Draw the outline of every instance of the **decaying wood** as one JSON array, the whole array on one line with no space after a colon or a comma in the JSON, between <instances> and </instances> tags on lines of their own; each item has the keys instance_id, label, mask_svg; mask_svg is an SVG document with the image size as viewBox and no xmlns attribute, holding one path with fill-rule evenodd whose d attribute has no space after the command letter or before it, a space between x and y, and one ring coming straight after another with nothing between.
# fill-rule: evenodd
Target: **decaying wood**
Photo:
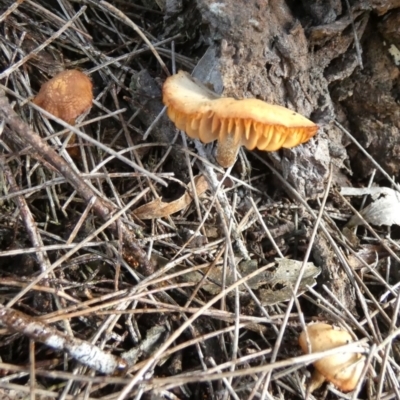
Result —
<instances>
[{"instance_id":1,"label":"decaying wood","mask_svg":"<svg viewBox=\"0 0 400 400\"><path fill-rule=\"evenodd\" d=\"M243 8L240 0L228 1L216 3L206 0L196 0L196 6L201 15L202 26L206 26L205 31L209 48L194 70L194 76L212 85L217 93L238 98L256 97L274 104L279 104L291 108L308 117L318 109L318 99L321 94L319 88L328 85L320 72L313 70L313 62L303 27L293 15L284 0L278 0L253 4ZM328 142L329 126L322 123L317 139L290 151L284 151L270 155L275 165L302 195L315 196L321 193L328 165L331 160L328 149ZM193 19L188 16L187 25L194 24Z\"/></svg>"},{"instance_id":2,"label":"decaying wood","mask_svg":"<svg viewBox=\"0 0 400 400\"><path fill-rule=\"evenodd\" d=\"M368 152L385 170L390 175L398 175L400 168L400 135L399 128L400 110L398 100L398 89L400 82L400 75L398 66L390 50L393 43L391 39L392 35L387 36L389 40L385 40L372 32L365 36L364 54L365 66L363 70L358 69L341 83L335 85L333 92L334 98L338 108L347 118L352 132L355 137ZM353 170L359 178L370 175L374 166L365 158L357 159L358 149L354 146L348 146L349 157L353 160Z\"/></svg>"},{"instance_id":3,"label":"decaying wood","mask_svg":"<svg viewBox=\"0 0 400 400\"><path fill-rule=\"evenodd\" d=\"M316 261L317 265L323 265L322 272L322 280L334 294L342 306L356 316L357 315L356 306L356 298L354 289L349 282L349 278L341 267L337 257L332 250L327 240L324 236L320 235L317 239L313 249L313 255Z\"/></svg>"},{"instance_id":4,"label":"decaying wood","mask_svg":"<svg viewBox=\"0 0 400 400\"><path fill-rule=\"evenodd\" d=\"M366 145L381 162L395 175L398 163L390 161L397 158L397 129L398 109L390 89L396 87L398 69L391 59L388 50L391 45L397 43L395 29L389 28L396 25L396 11L380 22L380 30L386 33L387 42L383 43L376 33L376 29L371 26L371 39L365 33L371 10L381 16L399 6L396 1L373 1L368 7L362 2L356 2L350 11L337 0L320 3L302 1L304 7L317 22L305 29L308 19L303 25L295 15L296 7L290 9L284 0L257 2L243 9L240 0L216 2L208 0L196 0L196 8L200 14L184 15L185 26L201 26L202 40L210 46L194 70L194 76L205 82L209 82L218 93L239 98L256 97L277 104L284 105L308 116L320 125L319 135L310 143L291 150L268 154L275 166L301 194L307 197L313 197L321 193L330 161L336 166L334 181L342 183L344 178L339 169L348 169L347 159L353 159L352 167L361 172L356 153L347 151L342 140L342 134L332 122L337 116L337 110L343 110ZM354 47L366 36L363 59L366 67L350 77L361 61ZM337 89L332 98L328 86L335 81ZM379 122L378 114L389 116L384 122ZM380 101L369 101L372 91ZM361 169L365 175L370 169L369 164ZM366 79L371 73L376 75L376 79ZM194 22L193 18L201 19L201 25ZM172 3L170 12L176 17ZM365 80L371 87L366 91ZM347 77L349 82L341 84ZM383 83L377 86L377 79Z\"/></svg>"}]
</instances>

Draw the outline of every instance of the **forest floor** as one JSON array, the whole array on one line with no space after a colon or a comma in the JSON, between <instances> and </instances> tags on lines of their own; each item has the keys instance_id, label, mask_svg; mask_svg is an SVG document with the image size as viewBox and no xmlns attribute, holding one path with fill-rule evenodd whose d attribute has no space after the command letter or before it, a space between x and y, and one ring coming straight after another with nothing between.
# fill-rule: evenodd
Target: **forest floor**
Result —
<instances>
[{"instance_id":1,"label":"forest floor","mask_svg":"<svg viewBox=\"0 0 400 400\"><path fill-rule=\"evenodd\" d=\"M352 1L350 10L336 0L327 1L323 10L299 2L271 0L271 10L285 3L284 14L275 20L265 17L265 28L250 15L253 6L260 11L263 1L253 1L246 10L230 8L208 0L184 1L0 0L0 399L94 399L113 400L136 399L400 399L399 289L400 275L400 204L397 181L400 172L399 93L400 34L396 31L400 17L397 1ZM220 44L212 62L225 59L222 70L224 96L249 97L249 93L296 109L321 126L315 138L298 148L270 153L241 150L237 163L226 170L215 164L212 148L190 139L169 121L162 102L162 82L177 69L205 71L204 56L212 41ZM342 352L355 355L356 365L341 370L312 394L307 389L314 363L322 354L303 355L298 341L300 333L312 322L329 323L348 331L353 339ZM82 70L92 80L94 97L90 113L72 125L44 112L32 102L44 83L66 68ZM232 31L233 19L238 27L242 13L261 37L270 37L271 48L251 49L265 56L259 76L260 59L245 63L228 49L234 45L220 32L243 33L243 41L256 39L245 30ZM290 13L296 21L284 46L271 28L286 30ZM340 390L340 378L350 380L357 376L354 391ZM287 69L296 75L295 79L286 78ZM255 77L249 84L246 73Z\"/></svg>"}]
</instances>

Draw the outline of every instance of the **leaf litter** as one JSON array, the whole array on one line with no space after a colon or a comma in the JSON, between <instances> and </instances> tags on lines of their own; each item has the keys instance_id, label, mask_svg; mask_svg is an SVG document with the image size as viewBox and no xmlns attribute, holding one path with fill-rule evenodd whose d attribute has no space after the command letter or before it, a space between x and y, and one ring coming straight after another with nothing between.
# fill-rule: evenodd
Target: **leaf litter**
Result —
<instances>
[{"instance_id":1,"label":"leaf litter","mask_svg":"<svg viewBox=\"0 0 400 400\"><path fill-rule=\"evenodd\" d=\"M371 204L361 210L360 214L365 221L373 225L380 226L382 225L391 226L395 224L400 226L400 193L399 191L384 187L380 188L379 187L365 188L347 188L343 187L341 190L341 194L345 196L359 196L370 195L372 199ZM355 214L346 225L349 229L358 225L363 224L363 220Z\"/></svg>"},{"instance_id":2,"label":"leaf litter","mask_svg":"<svg viewBox=\"0 0 400 400\"><path fill-rule=\"evenodd\" d=\"M308 201L289 185L287 179L256 154L247 154L253 170L247 175L245 162L226 172L213 165L209 148L189 141L174 130L164 115L158 94L174 58L181 68L192 69L198 60L189 53L172 52L170 44L186 35L179 33L163 36L163 17L174 2L139 5L135 4L60 0L61 8L41 1L2 2L1 69L1 185L0 252L2 329L0 351L0 398L31 398L134 399L150 394L159 398L245 398L268 395L288 399L306 397L305 366L316 359L302 355L296 341L305 324L316 319L353 329L358 338L373 344L365 377L370 391L369 398L395 397L400 356L397 319L399 309L398 236L374 231L376 236L352 232L359 240L350 242L340 232L349 207L331 191L314 242L309 241L321 207L316 199ZM93 79L96 99L90 115L73 127L53 119L29 103L44 82L63 69L80 68ZM375 226L398 224L398 199L389 188L355 193L374 196L374 202L360 211L365 220ZM343 32L328 22L313 39L323 42ZM308 246L312 250L297 291L293 294ZM342 398L343 394L328 386L331 398ZM112 376L102 356L119 372ZM67 150L76 148L80 157L71 159ZM75 143L68 142L71 131L78 136ZM353 62L343 76L351 73L357 64ZM353 11L354 19L365 12L361 9ZM366 398L362 391L352 397ZM344 27L352 21L348 15ZM180 182L174 186L172 176Z\"/></svg>"}]
</instances>

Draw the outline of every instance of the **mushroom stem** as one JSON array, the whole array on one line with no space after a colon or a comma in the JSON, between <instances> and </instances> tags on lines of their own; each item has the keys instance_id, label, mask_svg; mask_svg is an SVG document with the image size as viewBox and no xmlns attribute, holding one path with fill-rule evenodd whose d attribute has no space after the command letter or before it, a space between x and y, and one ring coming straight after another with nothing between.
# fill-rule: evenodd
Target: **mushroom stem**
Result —
<instances>
[{"instance_id":1,"label":"mushroom stem","mask_svg":"<svg viewBox=\"0 0 400 400\"><path fill-rule=\"evenodd\" d=\"M311 394L312 392L318 389L319 389L326 380L325 376L320 373L317 369L314 369L310 383L308 389Z\"/></svg>"},{"instance_id":2,"label":"mushroom stem","mask_svg":"<svg viewBox=\"0 0 400 400\"><path fill-rule=\"evenodd\" d=\"M235 134L229 134L222 140L218 140L216 155L216 159L219 165L220 165L224 168L227 168L234 164L235 160L236 162L237 155L241 146L241 141L236 139Z\"/></svg>"}]
</instances>

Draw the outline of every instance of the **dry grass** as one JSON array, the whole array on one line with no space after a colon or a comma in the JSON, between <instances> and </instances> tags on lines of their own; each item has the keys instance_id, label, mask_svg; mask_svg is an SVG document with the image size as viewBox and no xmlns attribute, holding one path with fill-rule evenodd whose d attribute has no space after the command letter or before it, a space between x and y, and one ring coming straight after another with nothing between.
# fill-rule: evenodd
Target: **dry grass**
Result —
<instances>
[{"instance_id":1,"label":"dry grass","mask_svg":"<svg viewBox=\"0 0 400 400\"><path fill-rule=\"evenodd\" d=\"M306 202L261 156L249 155L253 168L250 176L218 168L208 160L208 150L200 144L186 143L185 136L172 130L163 116L161 101L147 88L132 84L140 71L148 71L156 93L174 60L181 68L192 69L197 60L171 52L173 42L181 36L163 37L163 14L159 8L149 9L121 0L110 3L95 0L26 1L1 1L1 85L17 115L18 122L1 122L0 275L0 304L36 318L23 323L38 323L39 330L51 324L72 341L81 340L111 353L121 364L122 372L101 374L77 362L74 358L43 345L43 332L35 332L36 341L28 339L20 325L11 331L0 328L0 399L138 399L142 398L195 399L240 399L305 398L306 365L322 355L301 355L296 341L304 324L317 319L352 328L358 341L348 346L348 351L360 351L359 343L368 343L366 375L355 393L344 394L329 385L308 398L346 398L385 399L399 398L400 350L397 339L399 333L398 244L386 238L387 232L358 231L363 244L354 246L339 232L350 210L328 182L323 202ZM41 112L30 101L44 81L63 68L80 68L94 80L95 100L90 116L73 128ZM251 277L268 286L268 274L276 256L319 263L323 271L319 284L303 295L270 305L260 295L259 286L251 284ZM162 197L175 200L191 190L194 200L182 210L165 218L138 220L133 209ZM251 259L258 262L258 269L243 278L237 268L239 262ZM206 176L209 190L200 196L193 192L195 175ZM211 272L218 267L223 277L216 283ZM212 281L220 290L208 292L204 285ZM32 139L29 127L43 137L39 142ZM67 144L72 131L78 136L75 145ZM318 260L313 248L317 246L326 258ZM43 152L36 151L40 142L49 144ZM301 275L290 290L298 292ZM199 278L194 279L193 271L203 271ZM292 201L278 188L284 186ZM159 130L170 132L160 137Z\"/></svg>"}]
</instances>

